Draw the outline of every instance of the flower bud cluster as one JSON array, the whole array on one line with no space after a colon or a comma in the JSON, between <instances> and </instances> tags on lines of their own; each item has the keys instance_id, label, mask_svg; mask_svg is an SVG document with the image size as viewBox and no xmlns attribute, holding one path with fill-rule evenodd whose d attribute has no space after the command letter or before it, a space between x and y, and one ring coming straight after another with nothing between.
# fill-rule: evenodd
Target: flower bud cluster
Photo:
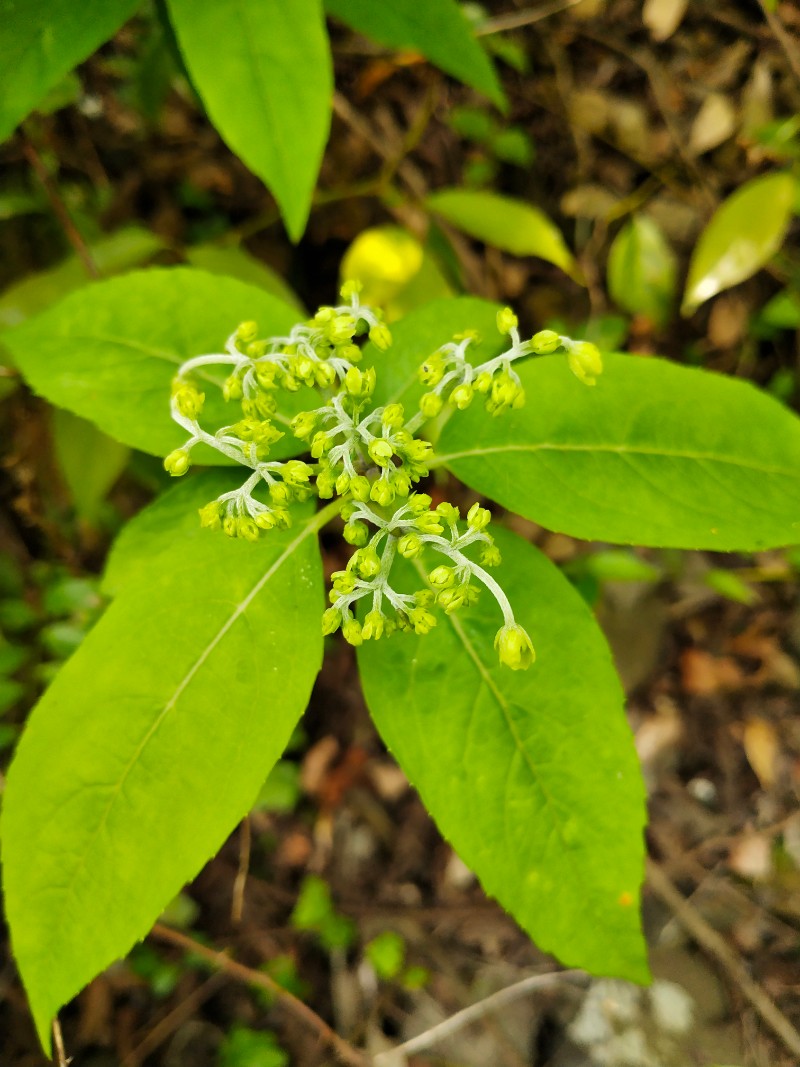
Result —
<instances>
[{"instance_id":1,"label":"flower bud cluster","mask_svg":"<svg viewBox=\"0 0 800 1067\"><path fill-rule=\"evenodd\" d=\"M525 356L565 350L571 370L586 384L593 384L603 365L595 346L545 330L522 342L515 313L506 307L497 314L498 330L511 340L506 352L475 366L467 358L476 334L468 332L443 345L421 365L420 378L430 388L410 418L401 403L375 404L375 367L363 368L360 342L367 336L380 351L391 345L391 336L379 313L359 302L359 285L348 282L342 289L343 305L320 308L311 320L295 325L286 336L259 339L255 322L242 322L225 344L224 352L193 357L181 366L172 387L171 416L190 435L185 444L165 457L165 469L178 477L190 468L192 449L202 442L250 470L245 484L200 508L201 525L252 542L267 531L291 526L291 505L316 495L323 499L340 497L345 541L355 548L345 568L333 574L329 605L321 620L325 635L339 630L355 646L403 630L425 635L437 624L436 608L448 615L475 604L482 586L496 599L504 619L494 644L501 662L513 669L526 669L535 659L530 638L516 621L506 594L485 568L497 565L501 557L488 530L491 513L476 503L468 510L465 527L457 506L444 502L433 508L430 496L413 489L429 472L434 449L415 433L447 403L463 411L479 392L494 416L524 404L524 390L512 364ZM238 406L235 419L211 432L200 424L209 387L219 388L224 401ZM392 566L398 555L413 562L427 582L415 593L402 592L392 585ZM279 391L297 392L306 386L323 402L286 420L278 412ZM270 460L271 449L285 434L279 422L308 446L309 460ZM224 382L213 376L213 368L226 367Z\"/></svg>"},{"instance_id":2,"label":"flower bud cluster","mask_svg":"<svg viewBox=\"0 0 800 1067\"><path fill-rule=\"evenodd\" d=\"M516 361L531 355L551 354L561 349L566 352L570 369L585 384L593 386L602 369L602 360L598 349L591 342L574 340L550 330L539 331L528 341L521 341L517 317L510 308L504 308L497 313L497 326L500 333L509 337L511 346L498 356L477 365L468 360L468 349L477 339L474 331L462 334L442 346L426 359L419 371L419 380L432 390L423 395L420 402L421 415L426 419L436 417L447 403L459 410L468 408L478 394L484 396L486 410L495 417L525 404L525 394L519 376L511 365Z\"/></svg>"}]
</instances>

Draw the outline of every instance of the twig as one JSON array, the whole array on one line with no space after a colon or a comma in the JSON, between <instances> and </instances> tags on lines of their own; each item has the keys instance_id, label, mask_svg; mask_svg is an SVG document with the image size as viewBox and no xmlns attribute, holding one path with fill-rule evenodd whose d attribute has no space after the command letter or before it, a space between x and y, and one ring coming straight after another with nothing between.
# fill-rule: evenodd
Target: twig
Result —
<instances>
[{"instance_id":1,"label":"twig","mask_svg":"<svg viewBox=\"0 0 800 1067\"><path fill-rule=\"evenodd\" d=\"M517 12L512 12L489 19L478 27L475 31L475 36L483 36L515 29L530 25L576 6L585 0L556 0L556 2L544 7L536 9L528 9Z\"/></svg>"},{"instance_id":2,"label":"twig","mask_svg":"<svg viewBox=\"0 0 800 1067\"><path fill-rule=\"evenodd\" d=\"M239 925L242 921L244 905L244 896L250 863L251 847L251 828L249 819L247 816L241 824L239 864L237 874L233 884L231 908L231 920L234 925Z\"/></svg>"},{"instance_id":3,"label":"twig","mask_svg":"<svg viewBox=\"0 0 800 1067\"><path fill-rule=\"evenodd\" d=\"M585 978L585 972L578 970L569 970L529 976L457 1012L453 1015L393 1049L377 1055L374 1059L374 1067L390 1067L400 1055L407 1056L448 1038L468 1024L499 1008L499 1007L532 991L554 986L563 979Z\"/></svg>"},{"instance_id":4,"label":"twig","mask_svg":"<svg viewBox=\"0 0 800 1067\"><path fill-rule=\"evenodd\" d=\"M680 893L660 866L651 860L647 863L647 878L650 888L670 909L676 918L702 949L719 964L737 986L765 1023L795 1057L800 1057L800 1034L772 1000L750 976L744 965L722 936L709 925L700 914Z\"/></svg>"},{"instance_id":5,"label":"twig","mask_svg":"<svg viewBox=\"0 0 800 1067\"><path fill-rule=\"evenodd\" d=\"M220 971L210 977L187 996L146 1034L141 1041L122 1061L121 1067L137 1067L162 1044L169 1038L171 1034L196 1012L199 1007L227 980L227 975Z\"/></svg>"},{"instance_id":6,"label":"twig","mask_svg":"<svg viewBox=\"0 0 800 1067\"><path fill-rule=\"evenodd\" d=\"M23 152L42 185L49 202L68 240L90 277L96 279L100 277L100 273L83 238L72 219L66 206L58 190L33 143L27 135L23 134Z\"/></svg>"},{"instance_id":7,"label":"twig","mask_svg":"<svg viewBox=\"0 0 800 1067\"><path fill-rule=\"evenodd\" d=\"M796 77L800 82L800 49L786 29L777 14L768 7L764 0L758 0L770 30L780 45Z\"/></svg>"},{"instance_id":8,"label":"twig","mask_svg":"<svg viewBox=\"0 0 800 1067\"><path fill-rule=\"evenodd\" d=\"M68 1067L72 1060L66 1058L65 1050L62 1033L59 1020L55 1018L52 1023L52 1030L54 1047L56 1055L58 1067Z\"/></svg>"},{"instance_id":9,"label":"twig","mask_svg":"<svg viewBox=\"0 0 800 1067\"><path fill-rule=\"evenodd\" d=\"M150 934L155 937L199 956L229 975L247 984L257 986L270 992L278 1002L315 1032L320 1040L329 1046L343 1064L353 1067L368 1067L368 1058L340 1036L318 1015L306 1004L283 987L268 974L243 965L230 958L226 953L211 949L190 937L157 922Z\"/></svg>"}]
</instances>

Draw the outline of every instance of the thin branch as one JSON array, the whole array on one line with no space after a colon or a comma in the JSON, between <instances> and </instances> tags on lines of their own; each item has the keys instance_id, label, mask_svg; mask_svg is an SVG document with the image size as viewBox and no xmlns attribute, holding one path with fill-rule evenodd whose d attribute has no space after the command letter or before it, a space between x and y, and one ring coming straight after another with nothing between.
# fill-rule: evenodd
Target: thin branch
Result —
<instances>
[{"instance_id":1,"label":"thin branch","mask_svg":"<svg viewBox=\"0 0 800 1067\"><path fill-rule=\"evenodd\" d=\"M647 880L651 889L671 910L678 921L703 950L719 964L760 1016L763 1021L795 1057L800 1057L800 1034L773 1001L751 977L740 959L730 947L726 939L710 926L695 908L681 894L660 866L651 860L647 863Z\"/></svg>"},{"instance_id":2,"label":"thin branch","mask_svg":"<svg viewBox=\"0 0 800 1067\"><path fill-rule=\"evenodd\" d=\"M53 1041L58 1067L69 1067L71 1060L66 1057L64 1042L59 1020L55 1018L52 1023L52 1027Z\"/></svg>"},{"instance_id":3,"label":"thin branch","mask_svg":"<svg viewBox=\"0 0 800 1067\"><path fill-rule=\"evenodd\" d=\"M157 922L150 935L199 956L220 970L244 983L262 988L271 993L279 1003L316 1033L320 1041L328 1045L342 1063L350 1067L368 1067L369 1062L366 1056L341 1037L318 1015L306 1004L283 987L268 974L236 962L225 953L209 948L186 935Z\"/></svg>"},{"instance_id":4,"label":"thin branch","mask_svg":"<svg viewBox=\"0 0 800 1067\"><path fill-rule=\"evenodd\" d=\"M578 5L585 0L556 0L556 2L544 7L536 9L527 9L517 12L512 12L489 19L478 27L475 31L475 36L483 36L520 28L533 24Z\"/></svg>"},{"instance_id":5,"label":"thin branch","mask_svg":"<svg viewBox=\"0 0 800 1067\"><path fill-rule=\"evenodd\" d=\"M413 1038L386 1052L378 1054L374 1060L374 1067L388 1067L396 1062L399 1055L408 1056L452 1036L457 1031L508 1003L530 992L555 986L564 979L586 978L585 972L578 970L567 970L529 976L465 1008Z\"/></svg>"},{"instance_id":6,"label":"thin branch","mask_svg":"<svg viewBox=\"0 0 800 1067\"><path fill-rule=\"evenodd\" d=\"M36 148L28 136L23 133L23 152L40 182L67 239L90 277L96 279L100 277L100 272L83 238L72 219L56 185L47 170Z\"/></svg>"},{"instance_id":7,"label":"thin branch","mask_svg":"<svg viewBox=\"0 0 800 1067\"><path fill-rule=\"evenodd\" d=\"M162 1044L185 1022L192 1017L200 1006L227 981L228 977L224 972L220 971L212 975L203 983L195 989L145 1034L141 1041L122 1061L121 1067L137 1067Z\"/></svg>"},{"instance_id":8,"label":"thin branch","mask_svg":"<svg viewBox=\"0 0 800 1067\"><path fill-rule=\"evenodd\" d=\"M766 5L765 0L758 0L770 30L778 42L786 57L796 78L800 81L800 47L785 28L779 16Z\"/></svg>"},{"instance_id":9,"label":"thin branch","mask_svg":"<svg viewBox=\"0 0 800 1067\"><path fill-rule=\"evenodd\" d=\"M245 817L241 825L239 865L232 889L231 920L234 925L239 925L242 921L244 906L244 894L249 870L251 851L251 842L252 836L249 818Z\"/></svg>"}]
</instances>

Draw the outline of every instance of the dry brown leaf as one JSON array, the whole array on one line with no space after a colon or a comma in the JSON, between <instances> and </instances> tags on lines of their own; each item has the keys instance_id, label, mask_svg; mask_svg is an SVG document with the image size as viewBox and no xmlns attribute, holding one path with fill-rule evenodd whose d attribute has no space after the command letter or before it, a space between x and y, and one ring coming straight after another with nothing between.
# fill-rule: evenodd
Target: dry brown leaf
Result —
<instances>
[{"instance_id":1,"label":"dry brown leaf","mask_svg":"<svg viewBox=\"0 0 800 1067\"><path fill-rule=\"evenodd\" d=\"M689 140L689 150L697 156L715 148L734 134L737 124L737 117L735 109L729 98L721 93L712 93L706 97L693 123Z\"/></svg>"},{"instance_id":2,"label":"dry brown leaf","mask_svg":"<svg viewBox=\"0 0 800 1067\"><path fill-rule=\"evenodd\" d=\"M644 22L654 40L660 42L666 40L675 32L683 18L688 6L688 0L645 0L642 16Z\"/></svg>"},{"instance_id":3,"label":"dry brown leaf","mask_svg":"<svg viewBox=\"0 0 800 1067\"><path fill-rule=\"evenodd\" d=\"M762 834L752 833L741 836L733 846L728 857L728 866L736 874L751 881L764 881L768 879L773 870L772 857L772 843L770 838Z\"/></svg>"},{"instance_id":4,"label":"dry brown leaf","mask_svg":"<svg viewBox=\"0 0 800 1067\"><path fill-rule=\"evenodd\" d=\"M774 785L778 763L779 745L775 729L771 723L761 718L752 717L745 721L742 738L743 746L748 762L758 778L762 788L767 789Z\"/></svg>"},{"instance_id":5,"label":"dry brown leaf","mask_svg":"<svg viewBox=\"0 0 800 1067\"><path fill-rule=\"evenodd\" d=\"M689 693L695 695L711 695L721 691L737 690L746 682L743 673L736 661L730 657L715 657L700 649L688 648L681 654L680 664L683 688Z\"/></svg>"}]
</instances>

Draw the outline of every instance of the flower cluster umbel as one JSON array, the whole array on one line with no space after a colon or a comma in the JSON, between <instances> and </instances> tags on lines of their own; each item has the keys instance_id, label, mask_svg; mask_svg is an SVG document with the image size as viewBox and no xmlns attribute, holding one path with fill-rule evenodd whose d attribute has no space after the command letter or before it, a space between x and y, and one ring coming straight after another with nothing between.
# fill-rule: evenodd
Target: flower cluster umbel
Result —
<instances>
[{"instance_id":1,"label":"flower cluster umbel","mask_svg":"<svg viewBox=\"0 0 800 1067\"><path fill-rule=\"evenodd\" d=\"M507 596L486 569L501 561L489 529L491 513L476 503L468 510L465 526L457 506L444 502L433 508L431 497L413 487L428 474L434 448L416 432L447 405L463 411L480 394L494 416L523 405L526 396L512 363L526 356L565 350L572 371L590 386L603 368L597 347L545 330L522 342L516 316L508 307L497 314L497 327L510 343L503 353L476 366L469 360L475 333L460 334L423 361L418 377L429 389L410 418L401 403L374 406L375 369L361 369L362 350L358 342L367 336L380 351L389 348L392 338L379 312L360 303L358 283L348 282L341 289L342 306L321 307L311 320L295 325L287 336L259 339L256 323L242 322L227 341L224 352L193 357L181 366L172 386L171 417L190 434L184 446L165 457L165 469L175 477L187 472L192 448L202 442L252 471L241 486L200 508L201 525L253 542L267 530L291 526L290 504L310 498L340 498L345 540L356 548L343 571L335 571L322 626L325 635L339 630L352 645L391 634L396 628L425 635L436 623L435 606L449 614L476 602L481 584L496 598L504 619L494 642L502 664L524 670L535 660L530 636L516 621ZM324 403L293 418L289 426L295 437L307 443L310 460L269 460L271 446L285 435L275 424L278 390L295 391L312 386ZM221 387L224 399L239 406L235 420L210 433L199 424L205 400L198 378L205 367L227 366L230 372ZM432 553L441 559L427 574L427 586L413 593L400 592L392 586L392 566L398 555L413 561L429 560ZM360 619L355 611L359 600L364 602Z\"/></svg>"}]
</instances>

